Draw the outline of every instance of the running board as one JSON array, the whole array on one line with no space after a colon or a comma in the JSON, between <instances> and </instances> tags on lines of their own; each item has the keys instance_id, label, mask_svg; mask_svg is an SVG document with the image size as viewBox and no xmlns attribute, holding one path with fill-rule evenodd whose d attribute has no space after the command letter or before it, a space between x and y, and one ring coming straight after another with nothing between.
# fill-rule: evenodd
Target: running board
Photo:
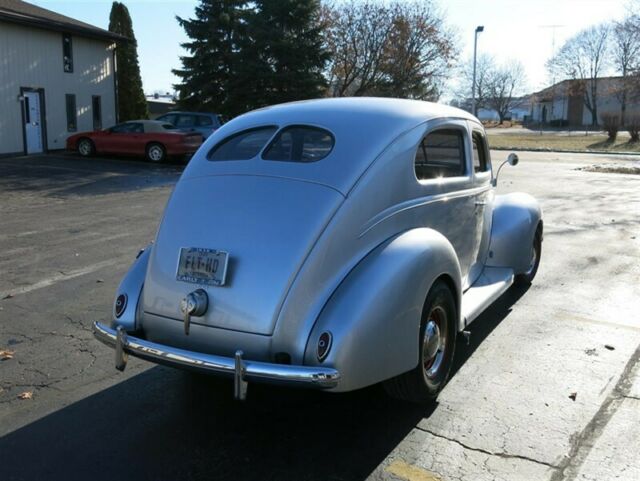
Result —
<instances>
[{"instance_id":1,"label":"running board","mask_svg":"<svg viewBox=\"0 0 640 481\"><path fill-rule=\"evenodd\" d=\"M485 267L481 275L476 281L462 296L462 305L461 309L463 324L466 327L474 320L497 299L513 284L514 274L511 268Z\"/></svg>"}]
</instances>

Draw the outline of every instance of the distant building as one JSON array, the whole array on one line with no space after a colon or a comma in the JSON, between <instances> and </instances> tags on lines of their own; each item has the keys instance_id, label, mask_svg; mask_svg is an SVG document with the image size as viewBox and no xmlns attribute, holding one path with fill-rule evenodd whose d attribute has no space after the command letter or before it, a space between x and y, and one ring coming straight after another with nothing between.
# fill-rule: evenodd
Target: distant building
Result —
<instances>
[{"instance_id":1,"label":"distant building","mask_svg":"<svg viewBox=\"0 0 640 481\"><path fill-rule=\"evenodd\" d=\"M152 95L147 95L146 98L149 114L150 119L154 119L175 109L176 104L175 100L175 96L169 93L163 94L156 93Z\"/></svg>"},{"instance_id":2,"label":"distant building","mask_svg":"<svg viewBox=\"0 0 640 481\"><path fill-rule=\"evenodd\" d=\"M557 83L534 94L531 109L531 121L578 127L592 124L592 115L584 102L584 88L589 86L591 79L583 81L569 79ZM623 83L622 77L604 77L597 79L598 96L596 104L599 124L603 114L611 114L619 116L621 112L621 95ZM635 90L627 88L626 118L640 115L640 92L636 86Z\"/></svg>"},{"instance_id":3,"label":"distant building","mask_svg":"<svg viewBox=\"0 0 640 481\"><path fill-rule=\"evenodd\" d=\"M116 123L115 40L124 38L110 32L19 0L0 0L0 154L29 154L64 148L66 138L74 132L111 126Z\"/></svg>"},{"instance_id":4,"label":"distant building","mask_svg":"<svg viewBox=\"0 0 640 481\"><path fill-rule=\"evenodd\" d=\"M514 98L509 109L505 120L517 121L521 122L527 120L526 117L530 115L532 97L529 95L521 97ZM477 117L480 121L487 122L485 121L498 122L499 120L499 116L496 110L486 107L477 107ZM471 99L466 99L461 102L452 101L451 105L462 109L471 112Z\"/></svg>"}]
</instances>

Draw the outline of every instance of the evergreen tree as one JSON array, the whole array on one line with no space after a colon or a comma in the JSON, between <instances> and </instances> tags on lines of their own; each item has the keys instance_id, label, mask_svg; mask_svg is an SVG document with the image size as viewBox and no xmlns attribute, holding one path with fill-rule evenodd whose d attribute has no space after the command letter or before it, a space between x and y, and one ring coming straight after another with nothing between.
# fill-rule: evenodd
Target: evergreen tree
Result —
<instances>
[{"instance_id":1,"label":"evergreen tree","mask_svg":"<svg viewBox=\"0 0 640 481\"><path fill-rule=\"evenodd\" d=\"M191 40L181 45L191 54L181 57L183 68L172 70L182 81L174 87L178 90L178 104L182 109L210 111L231 116L241 113L233 98L237 70L239 42L244 30L244 17L247 0L200 0L200 4L196 7L194 20L175 17Z\"/></svg>"},{"instance_id":2,"label":"evergreen tree","mask_svg":"<svg viewBox=\"0 0 640 481\"><path fill-rule=\"evenodd\" d=\"M125 121L135 119L148 119L148 109L142 86L137 51L137 43L133 30L131 17L126 6L114 0L110 14L109 31L119 34L129 39L128 41L116 41L117 69L118 107L119 121Z\"/></svg>"},{"instance_id":3,"label":"evergreen tree","mask_svg":"<svg viewBox=\"0 0 640 481\"><path fill-rule=\"evenodd\" d=\"M245 110L283 102L315 98L322 95L327 87L323 72L330 55L324 48L321 23L319 18L320 0L255 0L255 8L247 17L247 35L244 39L245 42L239 53L241 59L237 82L246 104Z\"/></svg>"}]
</instances>

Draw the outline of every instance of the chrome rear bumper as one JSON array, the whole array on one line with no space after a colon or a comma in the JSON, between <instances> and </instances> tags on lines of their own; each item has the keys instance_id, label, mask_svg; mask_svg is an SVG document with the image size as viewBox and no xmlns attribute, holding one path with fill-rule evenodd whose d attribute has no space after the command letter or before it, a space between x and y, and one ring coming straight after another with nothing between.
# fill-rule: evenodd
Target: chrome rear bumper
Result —
<instances>
[{"instance_id":1,"label":"chrome rear bumper","mask_svg":"<svg viewBox=\"0 0 640 481\"><path fill-rule=\"evenodd\" d=\"M292 385L311 388L324 389L335 387L340 379L339 372L332 368L278 364L244 360L241 351L237 351L234 358L213 355L180 349L152 342L127 335L123 328L112 329L99 322L94 322L93 326L94 336L103 343L115 349L117 369L124 370L127 360L127 354L156 363L213 374L226 375L234 378L235 398L245 399L247 381Z\"/></svg>"}]
</instances>

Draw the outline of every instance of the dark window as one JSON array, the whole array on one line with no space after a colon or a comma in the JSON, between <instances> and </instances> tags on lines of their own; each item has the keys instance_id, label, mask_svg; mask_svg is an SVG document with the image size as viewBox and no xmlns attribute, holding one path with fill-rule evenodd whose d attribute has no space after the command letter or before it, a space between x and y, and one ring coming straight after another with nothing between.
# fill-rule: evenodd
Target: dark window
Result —
<instances>
[{"instance_id":1,"label":"dark window","mask_svg":"<svg viewBox=\"0 0 640 481\"><path fill-rule=\"evenodd\" d=\"M441 129L433 132L427 135L422 141L418 149L415 159L415 174L418 179L430 179L442 177L452 177L464 175L465 171L464 138L461 130L453 129Z\"/></svg>"},{"instance_id":2,"label":"dark window","mask_svg":"<svg viewBox=\"0 0 640 481\"><path fill-rule=\"evenodd\" d=\"M266 143L273 135L278 128L272 126L268 126L244 131L227 138L212 148L208 155L208 159L214 161L239 160L245 160L250 159L258 155Z\"/></svg>"},{"instance_id":3,"label":"dark window","mask_svg":"<svg viewBox=\"0 0 640 481\"><path fill-rule=\"evenodd\" d=\"M124 122L126 123L118 124L108 130L112 133L128 133L133 132L137 124L138 125L142 125L138 123L128 122Z\"/></svg>"},{"instance_id":4,"label":"dark window","mask_svg":"<svg viewBox=\"0 0 640 481\"><path fill-rule=\"evenodd\" d=\"M213 126L213 121L211 117L202 115L198 115L200 116L197 116L197 126L202 127L209 127Z\"/></svg>"},{"instance_id":5,"label":"dark window","mask_svg":"<svg viewBox=\"0 0 640 481\"><path fill-rule=\"evenodd\" d=\"M72 36L64 32L62 35L63 59L63 66L64 72L73 73L73 57Z\"/></svg>"},{"instance_id":6,"label":"dark window","mask_svg":"<svg viewBox=\"0 0 640 481\"><path fill-rule=\"evenodd\" d=\"M332 151L334 144L334 139L332 134L323 129L313 127L301 126L293 126L282 129L266 150L263 156L265 160L302 162L315 162L327 156Z\"/></svg>"},{"instance_id":7,"label":"dark window","mask_svg":"<svg viewBox=\"0 0 640 481\"><path fill-rule=\"evenodd\" d=\"M191 115L179 115L176 122L175 123L176 127L180 128L184 128L193 127L195 124L195 116Z\"/></svg>"},{"instance_id":8,"label":"dark window","mask_svg":"<svg viewBox=\"0 0 640 481\"><path fill-rule=\"evenodd\" d=\"M478 132L473 132L473 160L474 172L484 172L488 170L487 153L486 146L483 135Z\"/></svg>"},{"instance_id":9,"label":"dark window","mask_svg":"<svg viewBox=\"0 0 640 481\"><path fill-rule=\"evenodd\" d=\"M142 123L130 123L131 127L131 128L130 132L135 133L144 133L144 127Z\"/></svg>"},{"instance_id":10,"label":"dark window","mask_svg":"<svg viewBox=\"0 0 640 481\"><path fill-rule=\"evenodd\" d=\"M92 96L92 103L93 125L93 130L102 130L102 123L101 100L101 96Z\"/></svg>"},{"instance_id":11,"label":"dark window","mask_svg":"<svg viewBox=\"0 0 640 481\"><path fill-rule=\"evenodd\" d=\"M77 117L76 102L76 98L74 94L66 94L66 106L67 128L68 132L75 132L77 129Z\"/></svg>"},{"instance_id":12,"label":"dark window","mask_svg":"<svg viewBox=\"0 0 640 481\"><path fill-rule=\"evenodd\" d=\"M169 123L163 123L162 126L164 129L169 130L175 130L177 129L173 124Z\"/></svg>"},{"instance_id":13,"label":"dark window","mask_svg":"<svg viewBox=\"0 0 640 481\"><path fill-rule=\"evenodd\" d=\"M174 114L167 114L157 118L156 120L164 122L168 122L175 125L176 119L177 116Z\"/></svg>"}]
</instances>

